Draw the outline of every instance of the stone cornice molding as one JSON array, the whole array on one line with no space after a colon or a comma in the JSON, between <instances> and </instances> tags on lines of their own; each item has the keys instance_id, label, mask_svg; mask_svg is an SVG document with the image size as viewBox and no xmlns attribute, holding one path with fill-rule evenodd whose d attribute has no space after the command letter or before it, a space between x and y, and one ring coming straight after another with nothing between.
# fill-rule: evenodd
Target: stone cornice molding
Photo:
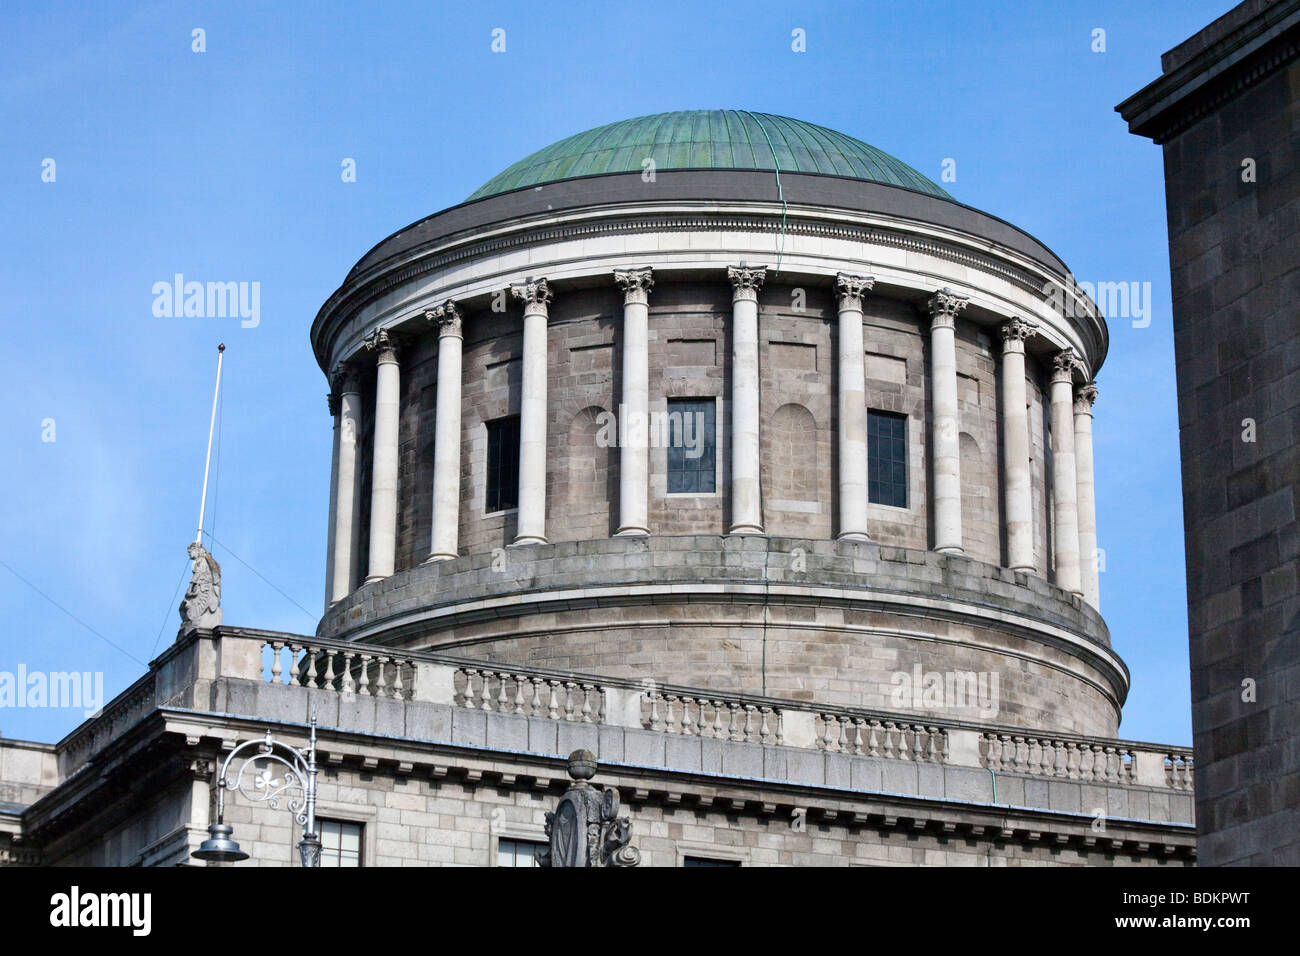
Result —
<instances>
[{"instance_id":1,"label":"stone cornice molding","mask_svg":"<svg viewBox=\"0 0 1300 956\"><path fill-rule=\"evenodd\" d=\"M855 308L861 311L863 298L871 291L875 283L875 278L871 276L858 275L840 272L836 277L836 290L840 308Z\"/></svg>"},{"instance_id":2,"label":"stone cornice molding","mask_svg":"<svg viewBox=\"0 0 1300 956\"><path fill-rule=\"evenodd\" d=\"M648 302L648 296L654 285L653 272L651 268L625 270L613 270L613 278L623 292L625 304L639 303L644 304Z\"/></svg>"},{"instance_id":3,"label":"stone cornice molding","mask_svg":"<svg viewBox=\"0 0 1300 956\"><path fill-rule=\"evenodd\" d=\"M529 226L528 222L497 230L485 237L442 238L407 251L401 261L386 260L347 280L322 306L311 328L319 362L327 362L328 329L339 326L342 316L354 314L402 285L473 259L564 240L651 233L708 232L777 233L781 228L780 217L734 212L649 211L642 209L598 219L588 210L575 210L569 220ZM801 218L792 211L784 230L790 235L843 240L928 255L1000 278L1060 312L1058 301L1044 293L1046 274L1020 264L1020 254L1001 255L983 251L954 238L908 231L907 224L865 223L838 220L823 216ZM1085 319L1062 316L1062 322L1082 323L1104 357L1106 333L1103 320L1090 300L1071 301L1074 309L1087 311Z\"/></svg>"},{"instance_id":4,"label":"stone cornice molding","mask_svg":"<svg viewBox=\"0 0 1300 956\"><path fill-rule=\"evenodd\" d=\"M463 338L463 316L453 299L447 299L443 303L424 313L424 318L428 321L437 323L440 338L445 336Z\"/></svg>"},{"instance_id":5,"label":"stone cornice molding","mask_svg":"<svg viewBox=\"0 0 1300 956\"><path fill-rule=\"evenodd\" d=\"M951 289L944 287L933 294L927 302L926 308L931 318L931 328L955 328L956 317L969 304L969 297L954 293Z\"/></svg>"}]
</instances>

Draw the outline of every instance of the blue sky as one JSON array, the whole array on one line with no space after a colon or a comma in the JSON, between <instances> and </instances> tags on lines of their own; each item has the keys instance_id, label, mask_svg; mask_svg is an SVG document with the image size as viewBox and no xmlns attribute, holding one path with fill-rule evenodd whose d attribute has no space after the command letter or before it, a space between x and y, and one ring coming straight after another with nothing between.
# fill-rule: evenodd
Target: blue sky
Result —
<instances>
[{"instance_id":1,"label":"blue sky","mask_svg":"<svg viewBox=\"0 0 1300 956\"><path fill-rule=\"evenodd\" d=\"M673 109L742 108L797 116L866 140L938 179L944 158L956 159L955 198L1019 225L1059 253L1081 281L1150 281L1155 300L1148 329L1114 320L1095 425L1104 616L1134 678L1121 736L1170 743L1190 743L1184 562L1161 151L1128 133L1112 106L1159 75L1159 55L1229 9L1231 0L1154 0L1144 3L1046 3L656 4L107 4L9 3L0 13L0 308L6 343L0 358L0 501L0 671L103 671L108 698L126 688L176 633L178 592L196 522L217 342L228 344L219 451L209 503L227 623L311 633L322 604L331 423L307 336L314 313L360 255L397 228L459 201L514 160L567 135L617 119ZM151 286L179 272L197 279L261 283L261 321L155 318ZM0 709L0 734L55 741L81 721L80 710ZM492 29L506 30L506 53L490 52ZM343 159L356 159L357 182L341 182ZM193 28L206 30L206 53L191 52ZM793 29L806 31L807 53L791 52ZM1106 52L1091 51L1093 29L1106 30ZM42 182L44 159L55 160L55 182Z\"/></svg>"}]
</instances>

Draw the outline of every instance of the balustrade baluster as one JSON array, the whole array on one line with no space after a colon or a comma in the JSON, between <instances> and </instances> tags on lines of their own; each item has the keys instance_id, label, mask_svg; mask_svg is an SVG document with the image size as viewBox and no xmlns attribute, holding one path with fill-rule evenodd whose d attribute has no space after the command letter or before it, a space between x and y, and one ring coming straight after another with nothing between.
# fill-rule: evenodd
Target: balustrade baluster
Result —
<instances>
[{"instance_id":1,"label":"balustrade baluster","mask_svg":"<svg viewBox=\"0 0 1300 956\"><path fill-rule=\"evenodd\" d=\"M693 698L688 696L683 696L681 699L683 707L682 733L687 736L693 735L695 723L690 714L690 707L693 702Z\"/></svg>"},{"instance_id":2,"label":"balustrade baluster","mask_svg":"<svg viewBox=\"0 0 1300 956\"><path fill-rule=\"evenodd\" d=\"M867 756L880 757L880 745L878 732L882 727L881 721L874 719L870 719L868 726Z\"/></svg>"},{"instance_id":3,"label":"balustrade baluster","mask_svg":"<svg viewBox=\"0 0 1300 956\"><path fill-rule=\"evenodd\" d=\"M765 745L771 743L772 735L769 725L769 718L772 713L772 709L767 706L760 707L761 720L761 724L759 733L760 737L760 743Z\"/></svg>"},{"instance_id":4,"label":"balustrade baluster","mask_svg":"<svg viewBox=\"0 0 1300 956\"><path fill-rule=\"evenodd\" d=\"M280 656L284 643L275 640L272 644L272 656L271 679L272 683L281 683L281 676L282 668Z\"/></svg>"},{"instance_id":5,"label":"balustrade baluster","mask_svg":"<svg viewBox=\"0 0 1300 956\"><path fill-rule=\"evenodd\" d=\"M371 655L363 653L360 653L360 661L359 676L357 684L357 691L360 696L371 696L369 674L368 674Z\"/></svg>"},{"instance_id":6,"label":"balustrade baluster","mask_svg":"<svg viewBox=\"0 0 1300 956\"><path fill-rule=\"evenodd\" d=\"M375 657L376 669L376 681L373 690L373 696L381 699L387 697L386 665L389 660L386 656L379 655Z\"/></svg>"},{"instance_id":7,"label":"balustrade baluster","mask_svg":"<svg viewBox=\"0 0 1300 956\"><path fill-rule=\"evenodd\" d=\"M525 711L524 686L525 678L519 675L515 675L514 680L515 691L514 698L513 714L518 715L524 715Z\"/></svg>"},{"instance_id":8,"label":"balustrade baluster","mask_svg":"<svg viewBox=\"0 0 1300 956\"><path fill-rule=\"evenodd\" d=\"M550 688L550 695L547 713L550 720L557 720L560 716L558 698L559 688L562 682L552 679L547 681Z\"/></svg>"},{"instance_id":9,"label":"balustrade baluster","mask_svg":"<svg viewBox=\"0 0 1300 956\"><path fill-rule=\"evenodd\" d=\"M341 687L344 694L350 696L355 692L355 683L352 674L352 666L355 654L350 651L341 652L343 658L342 662Z\"/></svg>"}]
</instances>

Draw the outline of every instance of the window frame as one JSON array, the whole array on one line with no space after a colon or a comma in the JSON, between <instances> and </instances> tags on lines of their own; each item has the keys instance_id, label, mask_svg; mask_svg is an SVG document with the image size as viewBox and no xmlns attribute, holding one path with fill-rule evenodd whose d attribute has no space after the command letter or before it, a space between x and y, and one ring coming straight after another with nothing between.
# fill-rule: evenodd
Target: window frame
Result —
<instances>
[{"instance_id":1,"label":"window frame","mask_svg":"<svg viewBox=\"0 0 1300 956\"><path fill-rule=\"evenodd\" d=\"M666 498L716 498L722 495L722 468L721 453L723 448L722 433L722 417L718 396L704 396L674 395L665 397L664 404L665 426L668 430L668 437L671 438L671 420L672 406L676 404L693 403L699 405L712 405L714 421L713 436L713 479L714 489L710 491L671 491L672 471L669 456L670 446L664 445L664 493ZM700 474L706 473L701 469Z\"/></svg>"},{"instance_id":2,"label":"window frame","mask_svg":"<svg viewBox=\"0 0 1300 956\"><path fill-rule=\"evenodd\" d=\"M913 470L911 466L910 415L886 409L868 408L867 435L868 468L866 478L869 507L888 509L898 512L911 512L914 498L911 487ZM890 487L901 487L904 501L902 505L877 500L871 496L873 483L871 476L873 462L879 461L880 456L872 453L872 420L891 420L901 423L902 458L903 478L901 485L889 481ZM894 462L892 456L889 461Z\"/></svg>"},{"instance_id":3,"label":"window frame","mask_svg":"<svg viewBox=\"0 0 1300 956\"><path fill-rule=\"evenodd\" d=\"M521 433L520 415L506 415L484 421L485 435L483 517L489 517L509 514L518 510L518 505L520 478L519 446ZM497 446L499 454L508 446L513 448L514 478L513 482L514 496L514 503L506 507L500 507L501 500L499 474L503 469L500 464L494 469L493 465L494 431L498 428L507 429L507 438L513 433L514 442L502 442ZM492 507L492 484L495 472L498 476L498 495L495 503L498 507Z\"/></svg>"}]
</instances>

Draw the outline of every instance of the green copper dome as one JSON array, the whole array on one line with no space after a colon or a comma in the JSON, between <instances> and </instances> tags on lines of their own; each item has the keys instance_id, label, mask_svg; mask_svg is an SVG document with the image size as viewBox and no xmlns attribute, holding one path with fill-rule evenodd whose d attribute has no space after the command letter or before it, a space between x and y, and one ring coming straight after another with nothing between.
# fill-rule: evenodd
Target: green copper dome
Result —
<instances>
[{"instance_id":1,"label":"green copper dome","mask_svg":"<svg viewBox=\"0 0 1300 956\"><path fill-rule=\"evenodd\" d=\"M487 182L469 197L469 201L517 189L583 176L642 171L645 159L653 158L656 169L725 169L766 170L839 176L902 187L944 198L952 198L942 188L903 162L859 140L827 128L782 116L733 110L698 110L662 113L613 123L571 136L529 155Z\"/></svg>"}]
</instances>

